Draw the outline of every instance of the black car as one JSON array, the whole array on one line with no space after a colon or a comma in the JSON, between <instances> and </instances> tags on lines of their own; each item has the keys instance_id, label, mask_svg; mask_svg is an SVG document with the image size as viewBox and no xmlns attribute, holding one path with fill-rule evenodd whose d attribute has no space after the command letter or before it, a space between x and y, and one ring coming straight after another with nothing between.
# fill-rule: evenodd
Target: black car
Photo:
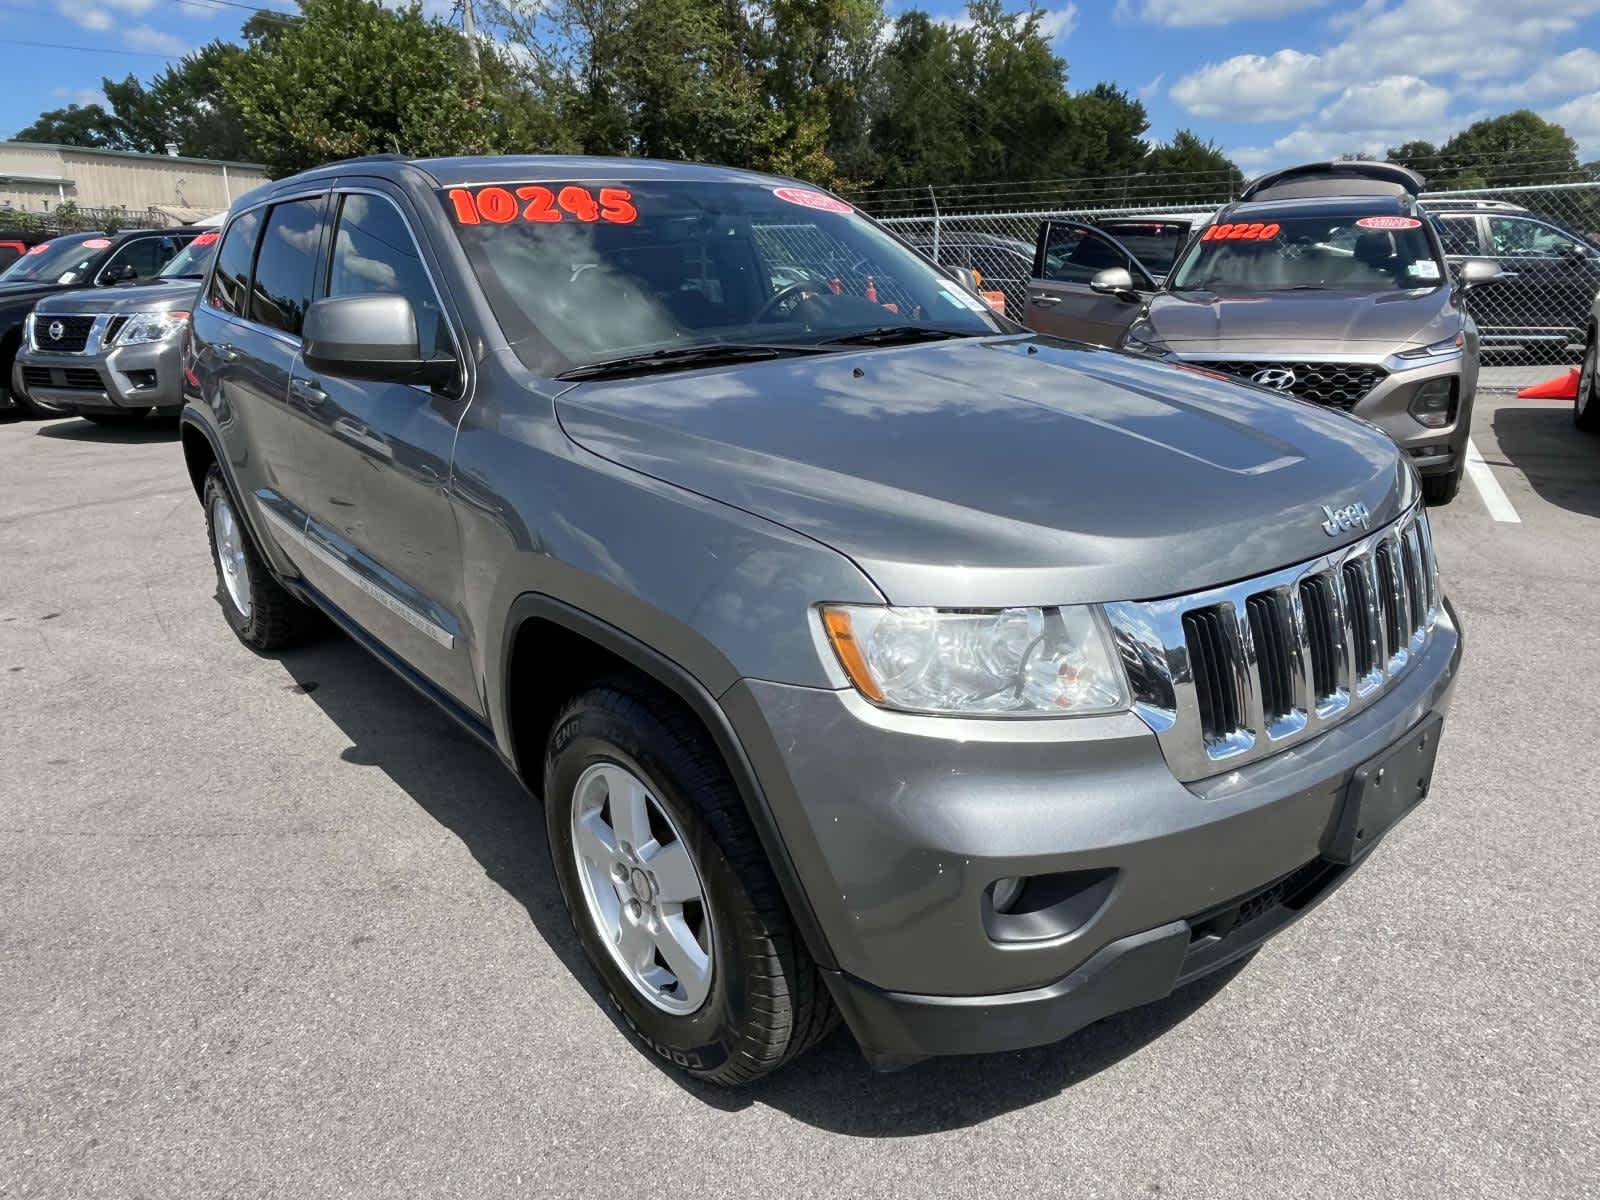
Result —
<instances>
[{"instance_id":1,"label":"black car","mask_svg":"<svg viewBox=\"0 0 1600 1200\"><path fill-rule=\"evenodd\" d=\"M1594 296L1600 288L1600 242L1554 217L1507 202L1442 199L1424 200L1423 205L1434 221L1451 265L1473 258L1492 258L1502 267L1502 282L1474 297L1472 305L1486 351L1516 351L1535 362L1570 362L1585 340L1584 330Z\"/></svg>"},{"instance_id":2,"label":"black car","mask_svg":"<svg viewBox=\"0 0 1600 1200\"><path fill-rule=\"evenodd\" d=\"M34 403L13 377L16 356L21 344L24 321L40 298L68 289L107 286L151 278L202 230L196 229L143 230L116 233L90 232L64 235L33 245L0 274L0 411L13 406L28 415L45 415L48 410Z\"/></svg>"}]
</instances>

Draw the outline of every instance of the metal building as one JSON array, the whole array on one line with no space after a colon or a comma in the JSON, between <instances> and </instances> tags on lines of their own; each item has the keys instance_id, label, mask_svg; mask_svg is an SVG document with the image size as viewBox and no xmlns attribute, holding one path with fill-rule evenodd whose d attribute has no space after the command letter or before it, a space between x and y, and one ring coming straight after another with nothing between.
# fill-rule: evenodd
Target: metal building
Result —
<instances>
[{"instance_id":1,"label":"metal building","mask_svg":"<svg viewBox=\"0 0 1600 1200\"><path fill-rule=\"evenodd\" d=\"M142 214L154 209L177 223L227 209L234 198L268 180L265 166L257 164L41 143L0 141L0 207L41 214L71 200L80 208L123 209Z\"/></svg>"}]
</instances>

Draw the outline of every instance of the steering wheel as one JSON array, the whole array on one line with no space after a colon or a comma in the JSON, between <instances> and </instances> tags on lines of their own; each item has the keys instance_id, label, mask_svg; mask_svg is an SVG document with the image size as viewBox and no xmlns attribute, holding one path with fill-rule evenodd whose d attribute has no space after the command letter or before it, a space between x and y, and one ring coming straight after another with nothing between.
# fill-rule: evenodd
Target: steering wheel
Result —
<instances>
[{"instance_id":1,"label":"steering wheel","mask_svg":"<svg viewBox=\"0 0 1600 1200\"><path fill-rule=\"evenodd\" d=\"M776 309L793 295L803 295L807 290L814 291L818 288L814 281L799 281L782 288L777 292L763 305L754 318L753 323L760 323L767 320Z\"/></svg>"}]
</instances>

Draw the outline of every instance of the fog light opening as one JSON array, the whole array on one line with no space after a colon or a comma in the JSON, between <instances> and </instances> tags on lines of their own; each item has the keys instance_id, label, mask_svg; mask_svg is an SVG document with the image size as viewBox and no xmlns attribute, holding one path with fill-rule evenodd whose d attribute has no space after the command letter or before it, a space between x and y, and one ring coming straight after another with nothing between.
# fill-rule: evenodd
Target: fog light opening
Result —
<instances>
[{"instance_id":1,"label":"fog light opening","mask_svg":"<svg viewBox=\"0 0 1600 1200\"><path fill-rule=\"evenodd\" d=\"M1417 422L1428 428L1445 428L1454 422L1457 402L1457 381L1454 377L1429 380L1420 385L1409 406L1409 412Z\"/></svg>"},{"instance_id":2,"label":"fog light opening","mask_svg":"<svg viewBox=\"0 0 1600 1200\"><path fill-rule=\"evenodd\" d=\"M991 902L996 913L1004 914L1012 911L1021 897L1026 884L1025 877L1005 877L994 882L991 886Z\"/></svg>"}]
</instances>

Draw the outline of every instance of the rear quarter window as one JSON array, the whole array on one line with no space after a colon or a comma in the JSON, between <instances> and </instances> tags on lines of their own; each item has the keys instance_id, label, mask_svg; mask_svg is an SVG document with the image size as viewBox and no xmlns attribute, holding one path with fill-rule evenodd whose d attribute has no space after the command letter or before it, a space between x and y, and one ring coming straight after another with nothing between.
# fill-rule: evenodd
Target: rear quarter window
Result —
<instances>
[{"instance_id":1,"label":"rear quarter window","mask_svg":"<svg viewBox=\"0 0 1600 1200\"><path fill-rule=\"evenodd\" d=\"M261 210L252 210L240 215L229 225L218 253L208 292L208 303L216 309L237 316L245 316L251 262L260 226Z\"/></svg>"}]
</instances>

